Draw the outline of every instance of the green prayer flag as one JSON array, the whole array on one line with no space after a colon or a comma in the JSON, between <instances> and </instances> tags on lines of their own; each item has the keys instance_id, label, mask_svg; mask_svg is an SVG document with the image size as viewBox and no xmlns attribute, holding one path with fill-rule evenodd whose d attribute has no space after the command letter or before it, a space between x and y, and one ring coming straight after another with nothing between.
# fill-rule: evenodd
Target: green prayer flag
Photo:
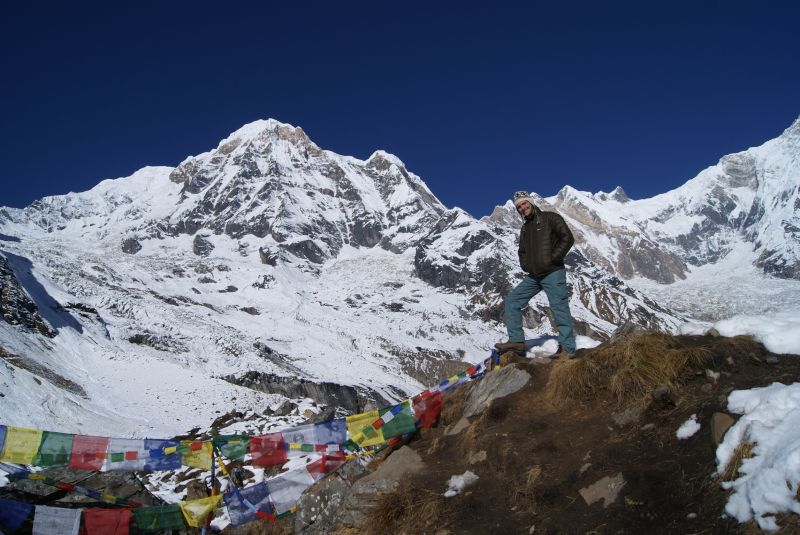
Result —
<instances>
[{"instance_id":1,"label":"green prayer flag","mask_svg":"<svg viewBox=\"0 0 800 535\"><path fill-rule=\"evenodd\" d=\"M245 435L222 435L213 437L213 444L225 458L235 460L243 460L248 451L248 447L249 437Z\"/></svg>"},{"instance_id":2,"label":"green prayer flag","mask_svg":"<svg viewBox=\"0 0 800 535\"><path fill-rule=\"evenodd\" d=\"M392 419L384 424L381 428L385 439L387 440L391 438L416 431L415 420L416 420L412 410L410 401L407 400L400 404L402 408Z\"/></svg>"},{"instance_id":3,"label":"green prayer flag","mask_svg":"<svg viewBox=\"0 0 800 535\"><path fill-rule=\"evenodd\" d=\"M74 437L75 435L48 431L43 431L40 447L36 457L33 462L34 465L42 467L61 466L67 466L69 463Z\"/></svg>"},{"instance_id":4,"label":"green prayer flag","mask_svg":"<svg viewBox=\"0 0 800 535\"><path fill-rule=\"evenodd\" d=\"M184 528L183 516L179 504L137 508L133 509L133 513L137 527L143 531L164 531Z\"/></svg>"}]
</instances>

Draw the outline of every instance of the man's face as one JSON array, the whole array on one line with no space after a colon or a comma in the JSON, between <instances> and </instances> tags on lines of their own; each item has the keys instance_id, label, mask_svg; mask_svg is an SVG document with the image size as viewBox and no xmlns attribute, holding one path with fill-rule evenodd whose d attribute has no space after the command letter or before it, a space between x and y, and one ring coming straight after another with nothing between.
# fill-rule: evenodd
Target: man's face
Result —
<instances>
[{"instance_id":1,"label":"man's face","mask_svg":"<svg viewBox=\"0 0 800 535\"><path fill-rule=\"evenodd\" d=\"M533 211L533 207L531 203L527 201L521 201L517 207L517 211L520 215L524 217L528 217Z\"/></svg>"}]
</instances>

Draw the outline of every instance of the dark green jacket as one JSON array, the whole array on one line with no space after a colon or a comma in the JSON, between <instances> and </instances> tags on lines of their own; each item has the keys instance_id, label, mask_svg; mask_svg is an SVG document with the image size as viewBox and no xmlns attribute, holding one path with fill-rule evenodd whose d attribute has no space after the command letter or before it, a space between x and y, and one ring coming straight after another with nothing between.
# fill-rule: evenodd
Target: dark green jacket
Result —
<instances>
[{"instance_id":1,"label":"dark green jacket","mask_svg":"<svg viewBox=\"0 0 800 535\"><path fill-rule=\"evenodd\" d=\"M565 221L559 214L552 212L543 212L534 206L534 212L525 221L521 230L518 253L521 267L526 272L536 277L541 277L558 270L564 268L564 258L574 242L574 238Z\"/></svg>"}]
</instances>

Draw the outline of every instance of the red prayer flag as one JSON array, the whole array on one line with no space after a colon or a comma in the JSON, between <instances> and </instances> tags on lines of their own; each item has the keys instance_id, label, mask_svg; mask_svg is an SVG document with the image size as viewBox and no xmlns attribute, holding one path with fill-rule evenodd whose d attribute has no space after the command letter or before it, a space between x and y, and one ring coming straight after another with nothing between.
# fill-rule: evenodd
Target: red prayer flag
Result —
<instances>
[{"instance_id":1,"label":"red prayer flag","mask_svg":"<svg viewBox=\"0 0 800 535\"><path fill-rule=\"evenodd\" d=\"M132 516L131 510L126 508L114 509L107 509L92 508L83 510L85 535L128 535Z\"/></svg>"},{"instance_id":2,"label":"red prayer flag","mask_svg":"<svg viewBox=\"0 0 800 535\"><path fill-rule=\"evenodd\" d=\"M442 402L442 396L440 392L433 392L426 396L418 396L413 399L413 411L415 416L419 421L419 427L424 428L430 428L436 420L441 410Z\"/></svg>"},{"instance_id":3,"label":"red prayer flag","mask_svg":"<svg viewBox=\"0 0 800 535\"><path fill-rule=\"evenodd\" d=\"M74 469L92 470L99 471L102 467L110 440L108 437L102 437L75 435L70 459L69 468Z\"/></svg>"},{"instance_id":4,"label":"red prayer flag","mask_svg":"<svg viewBox=\"0 0 800 535\"><path fill-rule=\"evenodd\" d=\"M265 467L282 465L287 461L287 455L285 442L282 433L271 433L271 434L253 437L249 440L249 451L252 457L252 464L255 466Z\"/></svg>"},{"instance_id":5,"label":"red prayer flag","mask_svg":"<svg viewBox=\"0 0 800 535\"><path fill-rule=\"evenodd\" d=\"M328 454L324 454L321 458L311 463L306 466L307 470L314 480L317 480L324 475L333 471L340 467L345 462L346 458L344 452L333 452Z\"/></svg>"}]
</instances>

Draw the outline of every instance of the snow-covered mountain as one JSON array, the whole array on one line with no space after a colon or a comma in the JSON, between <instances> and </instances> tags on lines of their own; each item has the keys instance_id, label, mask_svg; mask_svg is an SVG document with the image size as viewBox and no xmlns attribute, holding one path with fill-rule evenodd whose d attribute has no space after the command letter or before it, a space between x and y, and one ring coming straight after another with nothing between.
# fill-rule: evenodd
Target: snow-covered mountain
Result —
<instances>
[{"instance_id":1,"label":"snow-covered mountain","mask_svg":"<svg viewBox=\"0 0 800 535\"><path fill-rule=\"evenodd\" d=\"M722 157L717 164L706 169L680 187L649 199L631 200L620 187L609 193L587 193L567 186L555 196L540 200L544 207L550 206L566 217L575 232L579 248L585 256L624 280L640 277L663 283L684 279L692 268L717 263L733 252L747 248L751 249L750 262L765 273L779 278L800 279L800 118L779 136L757 147ZM513 223L513 205L509 202L506 206L498 207L488 220Z\"/></svg>"},{"instance_id":2,"label":"snow-covered mountain","mask_svg":"<svg viewBox=\"0 0 800 535\"><path fill-rule=\"evenodd\" d=\"M223 140L216 149L187 159L176 168L150 167L125 178L103 181L90 191L44 198L23 209L0 208L0 255L3 259L0 340L5 366L0 367L4 421L17 425L105 435L171 436L236 410L245 416L227 431L258 432L275 423L270 418L288 398L309 398L318 404L353 411L418 392L435 381L486 357L492 344L505 336L499 320L501 296L517 280L516 228L478 220L458 209L447 209L399 159L380 150L364 161L320 149L298 128L270 120L248 124ZM602 338L626 321L672 330L681 319L610 273L579 250L570 255L573 309L579 333ZM541 295L525 316L530 335L553 333ZM309 405L298 402L294 414L298 419Z\"/></svg>"},{"instance_id":3,"label":"snow-covered mountain","mask_svg":"<svg viewBox=\"0 0 800 535\"><path fill-rule=\"evenodd\" d=\"M675 190L648 199L631 200L620 187L611 192L588 193L566 186L556 196L537 199L540 207L557 211L565 217L576 237L576 249L588 259L637 288L657 297L660 304L719 319L721 315L742 311L758 312L771 303L779 306L800 296L796 282L800 277L800 118L779 136L757 147L726 156ZM514 208L510 201L482 220L513 228L517 226ZM721 287L733 297L716 304ZM760 303L753 303L753 292L764 295Z\"/></svg>"},{"instance_id":4,"label":"snow-covered mountain","mask_svg":"<svg viewBox=\"0 0 800 535\"><path fill-rule=\"evenodd\" d=\"M380 150L364 161L320 149L300 129L270 119L245 125L207 152L187 159L176 168L147 167L129 177L104 181L88 192L43 198L24 209L0 208L0 354L7 365L0 369L3 411L19 425L111 434L174 434L235 410L249 415L241 429L255 432L271 424L269 417L287 398L311 398L318 404L352 411L407 395L485 356L492 343L503 338L501 298L520 277L515 250L520 221L510 201L482 220L446 206L397 158ZM621 189L593 194L566 187L553 197L537 197L538 206L563 214L578 240L569 257L572 308L579 334L603 338L625 321L671 330L683 319L675 310L708 317L732 307L708 281L751 289L775 302L796 294L800 251L800 119L774 141L724 158L676 190L645 200L630 200ZM552 333L545 296L538 296L524 316L531 336ZM754 302L728 290L738 304Z\"/></svg>"}]
</instances>

